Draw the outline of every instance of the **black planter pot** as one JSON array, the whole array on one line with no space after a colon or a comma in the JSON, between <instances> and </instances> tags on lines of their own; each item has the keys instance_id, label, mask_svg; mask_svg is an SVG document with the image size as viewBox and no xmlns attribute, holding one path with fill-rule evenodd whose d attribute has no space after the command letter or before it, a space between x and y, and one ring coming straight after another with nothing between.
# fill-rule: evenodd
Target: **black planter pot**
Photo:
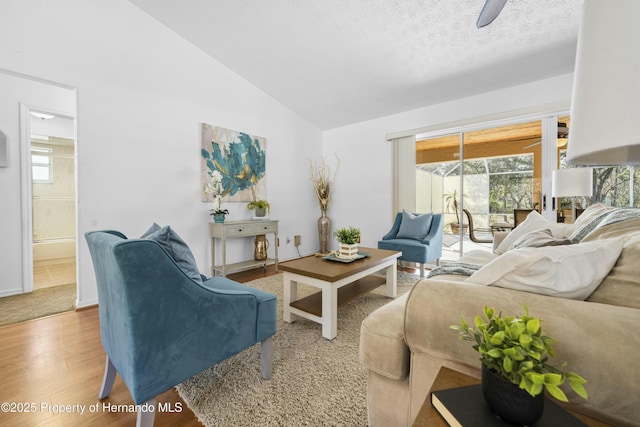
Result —
<instances>
[{"instance_id":1,"label":"black planter pot","mask_svg":"<svg viewBox=\"0 0 640 427\"><path fill-rule=\"evenodd\" d=\"M544 407L544 394L542 393L534 397L530 395L527 391L519 388L519 386L505 379L491 371L483 365L482 368L482 391L484 398L492 412L505 421L521 425L531 425L540 419L543 413Z\"/></svg>"}]
</instances>

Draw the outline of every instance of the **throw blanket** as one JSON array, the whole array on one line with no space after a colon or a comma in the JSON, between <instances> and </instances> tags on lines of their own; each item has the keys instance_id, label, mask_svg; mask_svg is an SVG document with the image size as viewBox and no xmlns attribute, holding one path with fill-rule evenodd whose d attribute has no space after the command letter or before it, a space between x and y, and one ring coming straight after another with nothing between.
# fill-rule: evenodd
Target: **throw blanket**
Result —
<instances>
[{"instance_id":1,"label":"throw blanket","mask_svg":"<svg viewBox=\"0 0 640 427\"><path fill-rule=\"evenodd\" d=\"M440 275L451 275L470 276L481 268L482 266L473 264L463 263L451 263L446 265L440 266L433 269L428 273L427 278L428 278Z\"/></svg>"}]
</instances>

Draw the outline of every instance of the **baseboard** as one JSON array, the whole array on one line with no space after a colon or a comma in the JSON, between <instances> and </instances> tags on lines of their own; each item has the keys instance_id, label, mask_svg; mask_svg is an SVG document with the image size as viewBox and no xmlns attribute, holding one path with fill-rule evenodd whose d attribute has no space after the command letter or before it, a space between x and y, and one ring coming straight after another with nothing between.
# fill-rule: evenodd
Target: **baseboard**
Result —
<instances>
[{"instance_id":1,"label":"baseboard","mask_svg":"<svg viewBox=\"0 0 640 427\"><path fill-rule=\"evenodd\" d=\"M24 293L23 288L13 288L15 289L3 290L5 291L0 291L0 298L5 297L22 294Z\"/></svg>"},{"instance_id":2,"label":"baseboard","mask_svg":"<svg viewBox=\"0 0 640 427\"><path fill-rule=\"evenodd\" d=\"M98 300L96 299L80 302L77 298L76 301L74 305L76 311L78 311L93 307L98 305Z\"/></svg>"}]
</instances>

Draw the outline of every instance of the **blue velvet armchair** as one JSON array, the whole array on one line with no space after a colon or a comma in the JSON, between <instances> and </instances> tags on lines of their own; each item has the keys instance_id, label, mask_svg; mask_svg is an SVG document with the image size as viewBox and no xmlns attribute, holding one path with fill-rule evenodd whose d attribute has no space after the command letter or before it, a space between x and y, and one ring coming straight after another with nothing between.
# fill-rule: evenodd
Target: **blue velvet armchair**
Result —
<instances>
[{"instance_id":1,"label":"blue velvet armchair","mask_svg":"<svg viewBox=\"0 0 640 427\"><path fill-rule=\"evenodd\" d=\"M402 251L402 256L398 259L406 261L420 263L420 278L424 277L424 264L435 260L439 266L439 260L442 255L443 227L443 215L438 213L427 214L421 216L422 221L421 226L411 227L413 228L402 227L403 217L405 221L416 215L405 212L398 212L391 230L378 241L378 249L385 249L397 251ZM421 219L416 219L417 223ZM428 219L428 224L424 221ZM415 230L415 234L410 232Z\"/></svg>"},{"instance_id":2,"label":"blue velvet armchair","mask_svg":"<svg viewBox=\"0 0 640 427\"><path fill-rule=\"evenodd\" d=\"M155 410L144 411L145 407L154 406L156 396L215 364L259 342L261 346L262 377L271 378L272 353L272 337L276 331L276 295L245 286L223 277L204 278L201 285L188 276L156 241L145 239L128 239L116 231L96 231L85 233L97 278L101 340L107 356L104 377L99 399L106 398L110 393L117 372L119 373L138 407L138 425L153 425Z\"/></svg>"}]
</instances>

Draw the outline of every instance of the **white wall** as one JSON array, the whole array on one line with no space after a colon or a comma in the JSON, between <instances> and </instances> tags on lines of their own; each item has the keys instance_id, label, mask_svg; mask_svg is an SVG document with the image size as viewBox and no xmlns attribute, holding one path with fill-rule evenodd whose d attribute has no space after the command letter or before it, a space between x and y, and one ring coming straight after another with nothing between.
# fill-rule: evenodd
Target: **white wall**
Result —
<instances>
[{"instance_id":1,"label":"white wall","mask_svg":"<svg viewBox=\"0 0 640 427\"><path fill-rule=\"evenodd\" d=\"M331 217L340 220L334 220L334 226L350 225L359 226L362 231L362 242L364 246L376 247L380 237L389 231L393 220L392 203L392 156L391 143L385 140L385 134L484 116L566 101L571 97L573 73L523 85L440 104L330 130L324 132L323 147L325 156L335 153L340 157L341 165L334 189Z\"/></svg>"},{"instance_id":2,"label":"white wall","mask_svg":"<svg viewBox=\"0 0 640 427\"><path fill-rule=\"evenodd\" d=\"M307 158L321 157L322 132L181 38L125 0L63 0L52 2L33 0L4 0L0 17L0 68L65 84L77 89L77 139L79 280L78 305L85 306L98 302L94 274L83 233L87 231L107 228L116 229L136 238L154 221L175 228L193 250L201 272L209 272L208 205L200 201L199 165L200 123L204 122L267 138L267 195L272 204L271 217L280 220L280 255L284 260L298 255L293 243L285 244L285 238L299 233L302 237L301 253L311 253L318 247L316 224L318 211L309 179ZM0 173L3 203L11 206L12 215L5 218L4 207L0 223L1 249L0 282L17 286L21 281L19 218L20 197L17 164L12 161L12 167ZM236 240L230 249L230 261L252 256L252 242ZM229 203L224 206L231 211L230 220L250 218L252 214L243 203ZM28 90L18 98L31 96ZM16 125L13 118L7 126Z\"/></svg>"}]
</instances>

